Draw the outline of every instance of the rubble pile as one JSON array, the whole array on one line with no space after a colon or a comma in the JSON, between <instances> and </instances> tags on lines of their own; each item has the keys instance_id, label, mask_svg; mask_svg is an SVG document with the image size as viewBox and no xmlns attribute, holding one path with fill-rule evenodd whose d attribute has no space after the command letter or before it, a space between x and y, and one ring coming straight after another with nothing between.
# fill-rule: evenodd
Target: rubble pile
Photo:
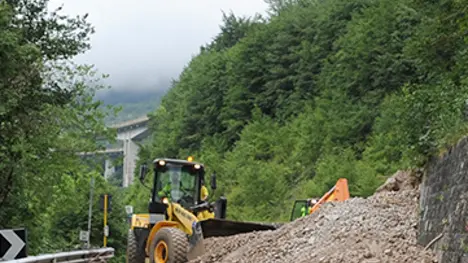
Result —
<instances>
[{"instance_id":1,"label":"rubble pile","mask_svg":"<svg viewBox=\"0 0 468 263\"><path fill-rule=\"evenodd\" d=\"M210 238L205 240L206 253L201 257L190 262L198 263L224 262L228 263L253 262L257 263L264 262L295 262L300 263L313 262L322 263L345 262L349 263L406 262L437 262L433 253L416 244L418 221L418 202L419 196L418 185L413 173L407 172L399 172L391 178L372 196L368 198L353 198L344 202L326 203L317 212L284 225L276 231L265 231L243 234L227 237Z\"/></svg>"}]
</instances>

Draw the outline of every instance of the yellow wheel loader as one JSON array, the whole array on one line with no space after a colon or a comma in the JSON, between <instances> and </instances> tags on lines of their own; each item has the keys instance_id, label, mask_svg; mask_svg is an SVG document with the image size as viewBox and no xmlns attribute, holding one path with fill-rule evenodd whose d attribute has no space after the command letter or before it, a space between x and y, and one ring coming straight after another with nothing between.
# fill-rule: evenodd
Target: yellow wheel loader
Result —
<instances>
[{"instance_id":1,"label":"yellow wheel loader","mask_svg":"<svg viewBox=\"0 0 468 263\"><path fill-rule=\"evenodd\" d=\"M184 262L196 258L204 253L203 239L207 237L232 235L254 231L275 230L275 225L258 223L240 222L225 220L227 199L222 197L215 202L210 203L205 200L206 190L204 183L205 170L203 164L187 160L160 158L153 161L154 179L151 189L151 197L148 208L148 214L133 214L127 242L127 263L143 263L148 258L151 263L175 263ZM140 168L140 180L142 184L148 169L143 164ZM216 189L216 175L212 174L210 182L212 191Z\"/></svg>"}]
</instances>

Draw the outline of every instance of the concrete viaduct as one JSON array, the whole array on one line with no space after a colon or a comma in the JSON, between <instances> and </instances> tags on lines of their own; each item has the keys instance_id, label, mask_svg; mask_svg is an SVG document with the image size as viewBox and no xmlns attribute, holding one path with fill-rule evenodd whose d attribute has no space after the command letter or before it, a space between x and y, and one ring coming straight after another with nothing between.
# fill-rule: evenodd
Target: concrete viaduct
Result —
<instances>
[{"instance_id":1,"label":"concrete viaduct","mask_svg":"<svg viewBox=\"0 0 468 263\"><path fill-rule=\"evenodd\" d=\"M107 150L115 153L117 150L123 157L123 181L122 186L127 187L133 182L134 176L134 172L136 168L136 164L139 147L139 143L150 134L148 127L149 118L146 116L131 120L111 126L111 128L117 129L117 140L122 143L122 148L112 149ZM114 173L115 169L112 165L110 160L106 159L104 175L106 178Z\"/></svg>"},{"instance_id":2,"label":"concrete viaduct","mask_svg":"<svg viewBox=\"0 0 468 263\"><path fill-rule=\"evenodd\" d=\"M133 181L139 147L139 143L141 143L143 139L147 138L149 134L148 124L149 118L146 116L109 126L113 128L117 130L117 145L108 145L106 150L93 153L96 154L102 154L106 156L104 167L104 176L106 179L111 176L116 172L116 167L113 166L112 159L121 158L123 157L122 182L122 187L128 187Z\"/></svg>"}]
</instances>

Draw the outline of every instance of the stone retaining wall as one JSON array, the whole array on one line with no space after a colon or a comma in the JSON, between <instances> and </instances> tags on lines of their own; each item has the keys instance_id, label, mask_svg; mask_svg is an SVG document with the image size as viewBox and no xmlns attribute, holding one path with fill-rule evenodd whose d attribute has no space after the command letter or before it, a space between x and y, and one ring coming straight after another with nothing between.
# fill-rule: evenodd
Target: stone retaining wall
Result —
<instances>
[{"instance_id":1,"label":"stone retaining wall","mask_svg":"<svg viewBox=\"0 0 468 263\"><path fill-rule=\"evenodd\" d=\"M418 239L419 243L424 245L428 244L442 233L442 237L431 247L437 251L439 258L439 262L446 263L468 263L468 138L464 138L448 152L439 158L434 158L429 164L421 185L420 214L421 212L420 227L420 233Z\"/></svg>"}]
</instances>

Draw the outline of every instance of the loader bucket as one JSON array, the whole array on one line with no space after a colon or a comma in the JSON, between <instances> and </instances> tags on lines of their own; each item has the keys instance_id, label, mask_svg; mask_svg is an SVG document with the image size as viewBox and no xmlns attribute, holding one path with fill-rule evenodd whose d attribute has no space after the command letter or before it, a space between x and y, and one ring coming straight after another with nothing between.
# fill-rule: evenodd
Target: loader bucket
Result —
<instances>
[{"instance_id":1,"label":"loader bucket","mask_svg":"<svg viewBox=\"0 0 468 263\"><path fill-rule=\"evenodd\" d=\"M223 219L219 219L213 218L215 219L209 219L201 221L200 222L202 229L204 238L210 237L227 236L256 231L274 230L277 228L273 225L262 223L244 222L227 220Z\"/></svg>"}]
</instances>

